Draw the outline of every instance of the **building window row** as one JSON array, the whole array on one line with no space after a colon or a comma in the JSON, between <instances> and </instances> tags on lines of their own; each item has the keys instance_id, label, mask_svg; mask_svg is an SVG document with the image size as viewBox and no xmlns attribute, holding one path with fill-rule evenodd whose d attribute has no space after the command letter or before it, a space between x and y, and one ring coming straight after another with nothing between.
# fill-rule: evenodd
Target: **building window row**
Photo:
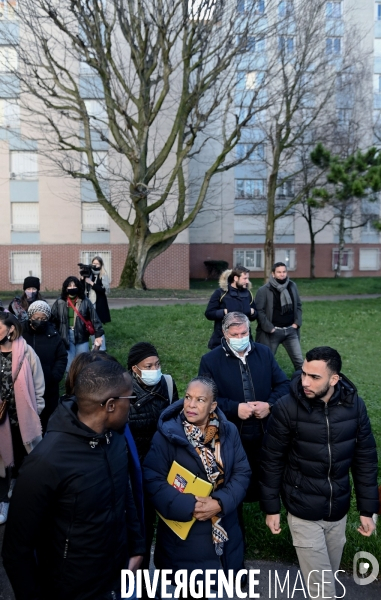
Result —
<instances>
[{"instance_id":1,"label":"building window row","mask_svg":"<svg viewBox=\"0 0 381 600\"><path fill-rule=\"evenodd\" d=\"M42 275L41 252L38 251L32 252L15 251L10 253L10 260L9 281L13 284L21 284L27 276L32 276L37 277L42 281ZM84 250L80 252L79 258L79 262L86 264L90 263L94 256L101 256L103 260L105 269L108 275L110 282L111 280L111 251L95 249L96 250Z\"/></svg>"},{"instance_id":2,"label":"building window row","mask_svg":"<svg viewBox=\"0 0 381 600\"><path fill-rule=\"evenodd\" d=\"M0 20L12 20L16 19L16 15L15 11L17 7L17 0L0 0Z\"/></svg>"},{"instance_id":3,"label":"building window row","mask_svg":"<svg viewBox=\"0 0 381 600\"><path fill-rule=\"evenodd\" d=\"M239 264L244 266L251 271L264 271L264 249L234 249L234 264ZM359 248L359 260L358 269L361 271L376 271L380 270L380 250L377 248ZM282 249L275 249L275 262L282 262L287 265L288 270L292 271L296 269L296 249L292 248L288 249L280 248ZM353 249L344 249L342 256L341 266L341 270L346 271L351 271L354 267L354 254ZM335 271L337 267L339 255L339 249L332 249L332 270Z\"/></svg>"}]
</instances>

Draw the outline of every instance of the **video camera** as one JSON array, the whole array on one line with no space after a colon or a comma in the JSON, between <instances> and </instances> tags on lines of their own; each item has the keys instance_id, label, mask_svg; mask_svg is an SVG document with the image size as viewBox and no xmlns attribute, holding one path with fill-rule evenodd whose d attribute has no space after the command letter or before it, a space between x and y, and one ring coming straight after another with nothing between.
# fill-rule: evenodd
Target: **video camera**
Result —
<instances>
[{"instance_id":1,"label":"video camera","mask_svg":"<svg viewBox=\"0 0 381 600\"><path fill-rule=\"evenodd\" d=\"M90 278L92 274L92 265L86 265L82 263L78 263L78 265L80 268L80 275L84 278Z\"/></svg>"}]
</instances>

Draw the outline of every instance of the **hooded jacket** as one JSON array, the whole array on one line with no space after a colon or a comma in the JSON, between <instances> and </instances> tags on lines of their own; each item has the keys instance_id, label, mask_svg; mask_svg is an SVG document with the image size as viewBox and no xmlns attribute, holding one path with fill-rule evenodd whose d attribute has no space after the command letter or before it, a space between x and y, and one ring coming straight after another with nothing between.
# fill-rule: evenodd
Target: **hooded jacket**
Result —
<instances>
[{"instance_id":1,"label":"hooded jacket","mask_svg":"<svg viewBox=\"0 0 381 600\"><path fill-rule=\"evenodd\" d=\"M200 458L196 451L186 438L180 414L183 407L183 400L179 400L167 408L161 415L158 425L158 430L153 439L151 448L144 462L143 471L146 490L154 506L164 518L185 522L191 520L196 498L190 493L181 493L167 482L167 476L174 460L182 466L206 481L207 477ZM228 422L221 411L216 408L220 423L219 432L221 444L221 451L224 467L224 485L211 493L211 497L221 500L223 516L220 523L228 533L229 541L225 543L221 559L223 570L231 569L238 570L242 567L244 553L242 534L239 526L236 508L243 500L250 478L250 468L235 426ZM195 521L186 540L182 540L159 518L155 551L155 567L161 569L171 569L175 571L179 569L220 569L220 561L214 549L211 520L203 521Z\"/></svg>"},{"instance_id":2,"label":"hooded jacket","mask_svg":"<svg viewBox=\"0 0 381 600\"><path fill-rule=\"evenodd\" d=\"M214 321L214 330L208 344L208 349L213 349L219 346L221 338L223 337L222 328L222 321L225 315L225 308L229 312L240 312L246 315L250 321L254 321L257 317L256 307L253 296L251 292L251 285L250 281L247 288L239 289L231 286L228 282L228 278L232 270L226 270L221 275L219 281L219 288L213 294L210 299L204 316L209 320ZM254 313L250 314L253 307Z\"/></svg>"},{"instance_id":3,"label":"hooded jacket","mask_svg":"<svg viewBox=\"0 0 381 600\"><path fill-rule=\"evenodd\" d=\"M336 385L334 393L327 403L321 400L306 399L302 389L300 377L296 377L291 384L290 393L276 402L270 418L263 443L261 467L261 508L268 514L278 514L280 510L280 493L286 508L292 515L305 520L317 520L338 521L346 515L350 505L351 491L349 472L351 468L356 493L358 510L367 517L378 511L377 466L376 446L364 402L358 395L355 386L342 374L341 379Z\"/></svg>"},{"instance_id":4,"label":"hooded jacket","mask_svg":"<svg viewBox=\"0 0 381 600\"><path fill-rule=\"evenodd\" d=\"M47 433L35 451L24 461L12 496L2 552L4 565L18 600L96 600L109 597L112 590L120 591L120 570L126 567L128 556L143 554L145 549L129 484L126 446L123 434L112 431L104 434L95 433L77 418L75 403L71 398L61 402L49 422ZM36 549L37 563L34 554Z\"/></svg>"},{"instance_id":5,"label":"hooded jacket","mask_svg":"<svg viewBox=\"0 0 381 600\"><path fill-rule=\"evenodd\" d=\"M69 349L69 326L67 305L67 301L59 297L54 303L51 310L52 314L52 319L58 324L57 327L67 349ZM85 319L91 321L95 330L95 337L101 337L104 333L101 322L93 305L88 298L81 299L77 300L76 307L78 311ZM87 342L90 336L82 320L74 313L74 332L75 344L79 344Z\"/></svg>"}]
</instances>

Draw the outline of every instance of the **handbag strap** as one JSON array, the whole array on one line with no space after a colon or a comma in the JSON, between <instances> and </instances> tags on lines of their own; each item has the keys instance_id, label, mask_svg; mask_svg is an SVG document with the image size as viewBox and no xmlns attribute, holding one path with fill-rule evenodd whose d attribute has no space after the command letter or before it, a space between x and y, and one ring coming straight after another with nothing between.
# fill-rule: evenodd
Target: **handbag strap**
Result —
<instances>
[{"instance_id":1,"label":"handbag strap","mask_svg":"<svg viewBox=\"0 0 381 600\"><path fill-rule=\"evenodd\" d=\"M77 309L73 304L70 299L71 298L67 298L67 301L68 303L75 312L82 322L86 325L86 319L81 315Z\"/></svg>"}]
</instances>

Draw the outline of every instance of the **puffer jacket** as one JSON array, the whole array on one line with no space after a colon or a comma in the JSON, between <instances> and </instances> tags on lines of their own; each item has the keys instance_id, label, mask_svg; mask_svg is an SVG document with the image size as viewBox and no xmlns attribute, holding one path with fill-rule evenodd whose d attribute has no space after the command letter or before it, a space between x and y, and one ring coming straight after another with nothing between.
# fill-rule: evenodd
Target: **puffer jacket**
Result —
<instances>
[{"instance_id":1,"label":"puffer jacket","mask_svg":"<svg viewBox=\"0 0 381 600\"><path fill-rule=\"evenodd\" d=\"M77 403L70 398L61 402L49 422L47 433L35 450L24 461L12 496L2 552L5 568L18 600L95 600L116 597L109 594L113 590L120 593L120 570L126 567L128 556L144 554L145 546L129 485L127 452L123 434L115 432L100 434L94 432L77 418Z\"/></svg>"},{"instance_id":2,"label":"puffer jacket","mask_svg":"<svg viewBox=\"0 0 381 600\"><path fill-rule=\"evenodd\" d=\"M157 424L160 416L163 410L170 405L168 388L164 375L156 386L147 386L139 383L135 375L131 373L133 381L133 392L137 399L132 400L130 406L129 419L128 423L136 445L141 464L150 448L152 439L157 429ZM178 401L178 393L175 382L173 380L173 389L172 402Z\"/></svg>"},{"instance_id":3,"label":"puffer jacket","mask_svg":"<svg viewBox=\"0 0 381 600\"><path fill-rule=\"evenodd\" d=\"M54 303L51 310L52 314L52 320L58 324L57 327L67 349L69 348L69 328L67 302L61 298L58 298ZM91 321L94 327L96 337L101 337L104 333L101 322L93 305L88 298L86 298L77 300L76 307L80 314L87 320ZM75 313L74 330L75 344L79 344L87 342L90 336L82 320Z\"/></svg>"},{"instance_id":4,"label":"puffer jacket","mask_svg":"<svg viewBox=\"0 0 381 600\"><path fill-rule=\"evenodd\" d=\"M367 517L378 511L377 462L376 446L364 402L358 395L355 386L342 374L341 379L335 387L334 393L328 402L307 399L302 390L300 377L296 377L291 384L290 393L277 402L272 412L263 443L260 480L261 488L261 508L268 514L278 514L280 510L280 493L286 508L292 515L305 520L316 520L339 521L349 511L351 492L349 473L351 468L355 487L358 510Z\"/></svg>"},{"instance_id":5,"label":"puffer jacket","mask_svg":"<svg viewBox=\"0 0 381 600\"><path fill-rule=\"evenodd\" d=\"M248 288L240 290L228 284L228 280L231 270L226 270L221 275L219 281L219 289L216 290L211 297L205 312L205 317L209 320L214 321L214 330L208 344L208 349L214 349L220 345L220 341L223 336L222 329L222 321L225 315L224 311L226 308L228 312L238 311L244 314L252 321L256 320L257 316L256 306L251 291L251 283L248 284ZM253 307L254 313L250 314Z\"/></svg>"},{"instance_id":6,"label":"puffer jacket","mask_svg":"<svg viewBox=\"0 0 381 600\"><path fill-rule=\"evenodd\" d=\"M154 506L164 518L185 522L191 520L195 504L195 495L187 493L181 493L167 482L167 476L174 460L182 466L207 482L207 477L200 457L185 436L181 413L183 406L183 400L179 400L164 411L159 419L158 430L153 439L151 448L144 462L143 471L146 490ZM221 524L228 533L229 541L225 543L221 560L223 569L240 570L243 562L243 540L236 509L243 499L250 479L250 469L235 426L228 422L221 411L217 407L216 411L220 421L219 433L221 444L221 452L224 468L224 484L210 495L221 501L223 509ZM156 569L186 569L190 571L194 569L220 569L220 559L217 555L212 540L212 527L211 520L202 521L196 520L192 527L186 540L182 540L159 518L154 559Z\"/></svg>"}]
</instances>

